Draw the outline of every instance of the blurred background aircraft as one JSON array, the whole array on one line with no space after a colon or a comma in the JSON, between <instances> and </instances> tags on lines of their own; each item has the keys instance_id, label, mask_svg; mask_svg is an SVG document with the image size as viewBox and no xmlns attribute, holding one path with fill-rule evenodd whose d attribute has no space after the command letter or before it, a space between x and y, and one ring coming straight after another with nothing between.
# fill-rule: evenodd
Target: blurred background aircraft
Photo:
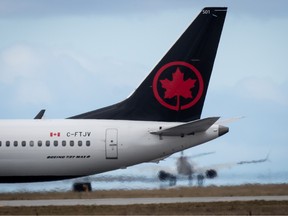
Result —
<instances>
[{"instance_id":1,"label":"blurred background aircraft","mask_svg":"<svg viewBox=\"0 0 288 216\"><path fill-rule=\"evenodd\" d=\"M176 163L174 167L169 169L168 167L160 170L158 173L158 177L160 181L165 182L165 181L169 182L169 185L172 186L176 185L177 179L187 178L189 186L192 186L193 179L196 179L198 186L202 186L205 179L215 179L218 175L218 171L222 169L228 168L232 168L234 166L238 165L251 164L262 163L267 161L269 157L269 153L265 158L254 160L256 159L246 161L232 162L228 163L216 164L210 166L206 166L202 167L197 165L198 164L191 160L198 157L205 156L216 152L210 152L189 156L184 156L183 150L180 156L176 158Z\"/></svg>"}]
</instances>

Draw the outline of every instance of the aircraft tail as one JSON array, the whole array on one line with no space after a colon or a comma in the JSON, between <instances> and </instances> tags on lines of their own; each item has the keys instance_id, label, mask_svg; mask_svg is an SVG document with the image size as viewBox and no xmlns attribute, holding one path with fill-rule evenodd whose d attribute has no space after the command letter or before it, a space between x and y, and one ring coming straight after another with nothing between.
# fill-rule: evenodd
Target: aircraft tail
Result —
<instances>
[{"instance_id":1,"label":"aircraft tail","mask_svg":"<svg viewBox=\"0 0 288 216\"><path fill-rule=\"evenodd\" d=\"M197 17L172 47L130 97L119 103L100 109L74 116L69 118L76 119L108 119L131 120L182 122L192 121L200 118L216 54L226 14L227 8L223 7L219 8L204 8Z\"/></svg>"}]
</instances>

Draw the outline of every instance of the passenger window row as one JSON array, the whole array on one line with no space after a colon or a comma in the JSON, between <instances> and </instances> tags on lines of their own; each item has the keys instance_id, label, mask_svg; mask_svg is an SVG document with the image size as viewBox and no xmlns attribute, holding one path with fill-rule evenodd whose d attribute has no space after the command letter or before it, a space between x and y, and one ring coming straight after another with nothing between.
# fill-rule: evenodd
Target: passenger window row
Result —
<instances>
[{"instance_id":1,"label":"passenger window row","mask_svg":"<svg viewBox=\"0 0 288 216\"><path fill-rule=\"evenodd\" d=\"M67 146L67 145L72 147L78 144L79 147L86 145L88 148L91 144L92 143L88 140L86 141L82 141L80 140L76 142L73 140L68 141L64 140L61 141L61 142L57 140L52 141L48 140L44 142L43 142L40 140L36 142L32 141L26 142L28 141L20 141L22 142L14 141L13 142L7 141L6 140L5 145L6 147L15 146L13 147L22 146L22 147L29 146L31 147L36 146L40 147L45 146L47 147L52 146L56 146L54 147L60 146L62 145L63 147ZM0 141L0 146L2 146L2 141ZM3 144L4 145L4 141Z\"/></svg>"}]
</instances>

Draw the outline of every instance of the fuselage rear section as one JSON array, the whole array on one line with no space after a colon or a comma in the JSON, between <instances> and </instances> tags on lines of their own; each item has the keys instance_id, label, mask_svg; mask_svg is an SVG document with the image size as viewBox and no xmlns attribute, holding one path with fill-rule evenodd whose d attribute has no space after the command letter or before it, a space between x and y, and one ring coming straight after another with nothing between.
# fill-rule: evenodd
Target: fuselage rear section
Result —
<instances>
[{"instance_id":1,"label":"fuselage rear section","mask_svg":"<svg viewBox=\"0 0 288 216\"><path fill-rule=\"evenodd\" d=\"M23 182L53 180L78 177L95 174L126 167L140 163L152 161L159 158L163 158L174 153L203 143L218 137L219 133L219 125L212 125L207 131L187 136L162 136L149 133L158 129L176 126L179 123L155 122L114 120L69 120L0 120L0 182Z\"/></svg>"}]
</instances>

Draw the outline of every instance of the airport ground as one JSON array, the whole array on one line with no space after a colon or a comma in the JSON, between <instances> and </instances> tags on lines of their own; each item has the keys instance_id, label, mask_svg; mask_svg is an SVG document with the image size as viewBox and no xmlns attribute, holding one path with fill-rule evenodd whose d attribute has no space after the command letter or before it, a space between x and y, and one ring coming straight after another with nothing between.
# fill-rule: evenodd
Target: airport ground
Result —
<instances>
[{"instance_id":1,"label":"airport ground","mask_svg":"<svg viewBox=\"0 0 288 216\"><path fill-rule=\"evenodd\" d=\"M12 207L4 206L0 207L0 214L13 215L85 215L174 215L228 215L288 215L288 201L268 201L259 200L255 201L242 201L224 202L192 203L153 204L121 205L95 205L85 206L81 205L67 206L50 206ZM250 196L265 196L288 195L288 184L274 184L272 185L255 185L227 186L219 187L215 186L203 187L180 188L151 190L133 190L95 191L87 193L66 192L30 193L16 193L0 194L0 200L28 200L67 199L76 199L115 198L126 198L179 197L217 197Z\"/></svg>"}]
</instances>

